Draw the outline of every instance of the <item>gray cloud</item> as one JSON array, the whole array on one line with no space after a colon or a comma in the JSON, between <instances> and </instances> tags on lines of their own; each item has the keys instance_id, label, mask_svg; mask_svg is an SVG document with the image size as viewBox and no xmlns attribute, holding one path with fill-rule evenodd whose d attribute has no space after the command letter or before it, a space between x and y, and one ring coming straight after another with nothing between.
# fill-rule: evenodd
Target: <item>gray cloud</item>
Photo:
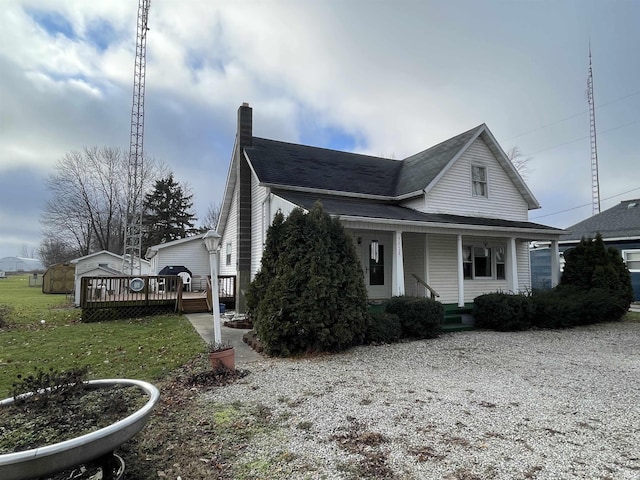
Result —
<instances>
[{"instance_id":1,"label":"gray cloud","mask_svg":"<svg viewBox=\"0 0 640 480\"><path fill-rule=\"evenodd\" d=\"M581 2L423 1L372 2L363 0L314 2L280 0L271 2L152 2L148 38L145 153L162 161L193 189L198 215L203 217L209 204L221 198L234 139L237 106L246 101L254 107L254 133L259 136L399 158L410 155L484 121L506 150L517 144L524 155L532 157L528 184L543 206L532 218L591 202L588 117L585 96L588 38L593 47L598 118L602 198L638 187L637 162L640 95L614 101L637 90L640 60L633 49L640 41L636 25L640 7L632 2ZM14 0L3 6L3 27L0 32L0 179L10 194L0 195L0 256L15 255L16 244L39 242L38 208L47 194L41 181L64 153L88 145L109 145L128 149L136 20L136 1L88 2L81 0ZM565 227L591 214L589 207L543 218L549 224ZM35 192L16 219L15 190ZM620 197L603 202L605 207L620 201ZM626 197L640 197L640 190Z\"/></svg>"}]
</instances>

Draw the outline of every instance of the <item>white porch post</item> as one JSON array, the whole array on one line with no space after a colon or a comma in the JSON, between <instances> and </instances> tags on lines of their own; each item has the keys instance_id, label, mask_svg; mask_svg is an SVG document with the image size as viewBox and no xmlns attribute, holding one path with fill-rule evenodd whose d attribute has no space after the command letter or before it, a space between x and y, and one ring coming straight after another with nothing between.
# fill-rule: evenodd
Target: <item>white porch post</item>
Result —
<instances>
[{"instance_id":1,"label":"white porch post","mask_svg":"<svg viewBox=\"0 0 640 480\"><path fill-rule=\"evenodd\" d=\"M394 252L392 276L392 295L397 296L405 295L404 274L402 238L402 231L396 231L394 238Z\"/></svg>"},{"instance_id":2,"label":"white porch post","mask_svg":"<svg viewBox=\"0 0 640 480\"><path fill-rule=\"evenodd\" d=\"M508 253L509 279L509 288L512 292L517 293L519 288L518 281L517 253L516 248L516 238L510 236L508 246Z\"/></svg>"},{"instance_id":3,"label":"white porch post","mask_svg":"<svg viewBox=\"0 0 640 480\"><path fill-rule=\"evenodd\" d=\"M552 240L551 243L551 286L552 288L558 285L560 278L560 273L559 250L559 245L557 240Z\"/></svg>"},{"instance_id":4,"label":"white porch post","mask_svg":"<svg viewBox=\"0 0 640 480\"><path fill-rule=\"evenodd\" d=\"M462 235L458 234L457 237L457 266L458 288L458 307L464 307L464 278L463 263L462 240Z\"/></svg>"}]
</instances>

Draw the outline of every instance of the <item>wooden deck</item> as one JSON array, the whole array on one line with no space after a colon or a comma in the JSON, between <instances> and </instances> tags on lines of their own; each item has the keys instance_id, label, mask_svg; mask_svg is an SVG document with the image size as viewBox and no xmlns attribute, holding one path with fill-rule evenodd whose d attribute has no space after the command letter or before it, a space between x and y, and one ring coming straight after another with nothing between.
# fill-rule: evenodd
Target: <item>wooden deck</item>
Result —
<instances>
[{"instance_id":1,"label":"wooden deck","mask_svg":"<svg viewBox=\"0 0 640 480\"><path fill-rule=\"evenodd\" d=\"M83 310L83 320L91 322L120 317L140 316L171 312L181 312L210 311L212 307L211 298L211 282L207 279L205 289L201 291L186 291L181 277L172 276L151 276L85 277L81 279L81 291L80 306ZM219 295L221 303L235 305L235 276L221 276L219 280Z\"/></svg>"}]
</instances>

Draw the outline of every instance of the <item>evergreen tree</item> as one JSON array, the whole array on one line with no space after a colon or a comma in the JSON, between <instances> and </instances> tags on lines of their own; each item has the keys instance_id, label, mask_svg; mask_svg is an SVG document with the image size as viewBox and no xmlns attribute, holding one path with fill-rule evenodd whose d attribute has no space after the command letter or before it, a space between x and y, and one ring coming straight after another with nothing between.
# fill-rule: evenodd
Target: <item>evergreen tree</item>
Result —
<instances>
[{"instance_id":1,"label":"evergreen tree","mask_svg":"<svg viewBox=\"0 0 640 480\"><path fill-rule=\"evenodd\" d=\"M271 355L286 356L307 352L330 351L339 351L362 342L365 334L367 313L367 296L362 272L352 239L346 234L338 219L332 219L318 202L307 215L297 208L283 222L281 214L269 230L261 267L249 289L248 302L256 330L266 352Z\"/></svg>"},{"instance_id":2,"label":"evergreen tree","mask_svg":"<svg viewBox=\"0 0 640 480\"><path fill-rule=\"evenodd\" d=\"M145 214L143 220L144 226L143 243L142 241L143 252L150 246L190 236L199 232L194 226L197 219L192 211L193 207L192 195L185 191L182 186L174 180L172 173L167 177L156 181L153 191L145 195L144 202L144 208Z\"/></svg>"},{"instance_id":3,"label":"evergreen tree","mask_svg":"<svg viewBox=\"0 0 640 480\"><path fill-rule=\"evenodd\" d=\"M564 256L566 261L560 284L562 286L572 286L584 291L591 291L597 289L606 291L619 307L622 313L626 312L634 298L630 275L617 249L613 247L607 248L599 232L594 239L584 237L577 246L565 252Z\"/></svg>"}]
</instances>

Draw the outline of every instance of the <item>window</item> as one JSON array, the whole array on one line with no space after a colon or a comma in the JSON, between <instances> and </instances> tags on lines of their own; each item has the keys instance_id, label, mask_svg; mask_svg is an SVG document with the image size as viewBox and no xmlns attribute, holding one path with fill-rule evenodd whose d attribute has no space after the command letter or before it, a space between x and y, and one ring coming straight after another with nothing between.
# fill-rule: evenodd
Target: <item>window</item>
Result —
<instances>
[{"instance_id":1,"label":"window","mask_svg":"<svg viewBox=\"0 0 640 480\"><path fill-rule=\"evenodd\" d=\"M370 245L369 274L369 285L385 285L384 279L385 277L384 268L384 245L379 244L379 241L373 240Z\"/></svg>"},{"instance_id":2,"label":"window","mask_svg":"<svg viewBox=\"0 0 640 480\"><path fill-rule=\"evenodd\" d=\"M488 197L487 182L487 171L486 167L477 165L471 165L472 181L472 192L473 196L480 197Z\"/></svg>"},{"instance_id":3,"label":"window","mask_svg":"<svg viewBox=\"0 0 640 480\"><path fill-rule=\"evenodd\" d=\"M496 247L495 250L496 275L496 279L504 280L506 277L505 247Z\"/></svg>"},{"instance_id":4,"label":"window","mask_svg":"<svg viewBox=\"0 0 640 480\"><path fill-rule=\"evenodd\" d=\"M623 250L622 255L626 265L629 271L636 272L640 272L640 250Z\"/></svg>"},{"instance_id":5,"label":"window","mask_svg":"<svg viewBox=\"0 0 640 480\"><path fill-rule=\"evenodd\" d=\"M463 259L463 271L465 279L473 279L473 274L472 251L471 247L465 246L462 251Z\"/></svg>"},{"instance_id":6,"label":"window","mask_svg":"<svg viewBox=\"0 0 640 480\"><path fill-rule=\"evenodd\" d=\"M474 278L481 277L491 277L492 275L491 271L492 257L492 249L487 247L473 247L473 254Z\"/></svg>"},{"instance_id":7,"label":"window","mask_svg":"<svg viewBox=\"0 0 640 480\"><path fill-rule=\"evenodd\" d=\"M226 265L229 266L231 265L232 257L232 245L231 243L227 243L226 246Z\"/></svg>"},{"instance_id":8,"label":"window","mask_svg":"<svg viewBox=\"0 0 640 480\"><path fill-rule=\"evenodd\" d=\"M465 245L462 250L463 275L465 279L471 280L480 278L504 280L506 277L506 248L502 246L498 247L478 246Z\"/></svg>"}]
</instances>

